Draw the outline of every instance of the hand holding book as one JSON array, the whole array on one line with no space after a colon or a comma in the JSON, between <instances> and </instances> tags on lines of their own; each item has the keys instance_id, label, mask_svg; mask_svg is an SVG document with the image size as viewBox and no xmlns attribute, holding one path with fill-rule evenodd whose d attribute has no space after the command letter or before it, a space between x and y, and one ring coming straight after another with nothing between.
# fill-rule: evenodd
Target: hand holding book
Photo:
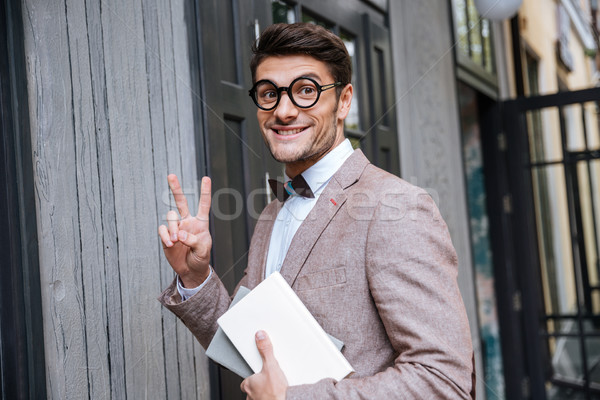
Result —
<instances>
[{"instance_id":1,"label":"hand holding book","mask_svg":"<svg viewBox=\"0 0 600 400\"><path fill-rule=\"evenodd\" d=\"M255 341L255 334L259 331L266 331L273 346L273 352L290 385L314 383L324 378L332 378L339 381L354 371L350 365L330 338L323 330L298 297L279 273L274 273L234 305L217 322L253 372L257 373L261 371L263 362Z\"/></svg>"},{"instance_id":2,"label":"hand holding book","mask_svg":"<svg viewBox=\"0 0 600 400\"><path fill-rule=\"evenodd\" d=\"M263 364L261 371L245 379L240 386L242 391L247 394L249 399L285 399L287 388L289 384L273 353L273 348L270 340L265 331L260 331L255 334L256 346L261 356Z\"/></svg>"}]
</instances>

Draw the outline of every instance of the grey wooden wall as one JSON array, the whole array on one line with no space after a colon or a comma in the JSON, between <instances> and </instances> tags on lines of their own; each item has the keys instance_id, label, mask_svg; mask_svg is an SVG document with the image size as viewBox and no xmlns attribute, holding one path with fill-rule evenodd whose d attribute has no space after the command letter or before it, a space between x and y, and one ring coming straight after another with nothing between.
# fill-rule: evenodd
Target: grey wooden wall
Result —
<instances>
[{"instance_id":1,"label":"grey wooden wall","mask_svg":"<svg viewBox=\"0 0 600 400\"><path fill-rule=\"evenodd\" d=\"M184 326L159 305L156 296L174 277L162 254L156 232L169 207L166 174L172 172L183 177L184 186L192 196L197 188L197 155L202 153L193 140L199 128L193 108L199 101L192 77L197 72L190 69L190 26L189 2L154 0L23 0L23 17L35 183L44 321L45 350L48 396L56 399L109 398L208 398L207 362L204 353Z\"/></svg>"}]
</instances>

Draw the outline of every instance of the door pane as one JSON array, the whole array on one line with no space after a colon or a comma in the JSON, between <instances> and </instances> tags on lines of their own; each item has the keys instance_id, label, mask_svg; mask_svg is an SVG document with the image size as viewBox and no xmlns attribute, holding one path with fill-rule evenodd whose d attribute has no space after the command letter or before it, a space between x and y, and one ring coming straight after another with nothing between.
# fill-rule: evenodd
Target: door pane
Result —
<instances>
[{"instance_id":1,"label":"door pane","mask_svg":"<svg viewBox=\"0 0 600 400\"><path fill-rule=\"evenodd\" d=\"M235 28L236 24L234 17L234 12L235 6L231 0L222 0L222 7L219 8L220 19L225 22L221 25L219 38L221 45L218 53L220 57L221 75L222 80L237 84L241 83L240 80L238 45Z\"/></svg>"},{"instance_id":2,"label":"door pane","mask_svg":"<svg viewBox=\"0 0 600 400\"><path fill-rule=\"evenodd\" d=\"M597 212L594 202L594 197L598 198L598 193L592 193L593 183L590 178L591 164L588 169L588 162L579 162L576 167L577 179L577 187L579 195L579 201L575 206L580 208L576 211L580 214L579 218L581 222L581 231L578 236L580 241L583 246L583 254L581 254L583 265L587 265L587 281L583 281L584 290L592 291L590 308L593 313L600 313L599 290L594 288L599 286L599 266L597 234L598 234L598 226L595 222L595 215Z\"/></svg>"},{"instance_id":3,"label":"door pane","mask_svg":"<svg viewBox=\"0 0 600 400\"><path fill-rule=\"evenodd\" d=\"M345 121L345 129L356 130L361 128L360 119L359 104L358 99L360 98L359 94L356 70L357 72L356 45L357 45L356 40L352 35L341 31L340 37L344 43L352 60L352 75L351 80L353 84L353 99L349 113Z\"/></svg>"},{"instance_id":4,"label":"door pane","mask_svg":"<svg viewBox=\"0 0 600 400\"><path fill-rule=\"evenodd\" d=\"M453 0L454 7L455 19L455 28L457 32L458 40L458 46L461 53L468 55L469 53L469 44L468 35L469 29L468 25L467 10L466 0Z\"/></svg>"},{"instance_id":5,"label":"door pane","mask_svg":"<svg viewBox=\"0 0 600 400\"><path fill-rule=\"evenodd\" d=\"M593 207L595 224L594 231L595 231L596 239L597 258L596 263L597 270L600 271L600 202L600 160L591 160L589 170L590 178L591 206Z\"/></svg>"},{"instance_id":6,"label":"door pane","mask_svg":"<svg viewBox=\"0 0 600 400\"><path fill-rule=\"evenodd\" d=\"M544 162L561 161L563 158L563 152L560 125L560 118L558 108L545 108L545 109L529 111L526 114L527 129L529 136L530 157L532 163L539 162Z\"/></svg>"},{"instance_id":7,"label":"door pane","mask_svg":"<svg viewBox=\"0 0 600 400\"><path fill-rule=\"evenodd\" d=\"M536 212L536 223L538 235L538 245L540 258L542 282L544 293L544 300L547 314L567 314L576 312L576 299L571 240L564 168L562 165L552 165L532 169L532 179ZM548 329L552 331L554 327L549 323Z\"/></svg>"},{"instance_id":8,"label":"door pane","mask_svg":"<svg viewBox=\"0 0 600 400\"><path fill-rule=\"evenodd\" d=\"M481 20L477 11L473 0L467 0L467 8L469 24L469 29L468 33L470 42L469 54L473 61L481 66L483 63L483 44L482 46L483 39L481 33Z\"/></svg>"},{"instance_id":9,"label":"door pane","mask_svg":"<svg viewBox=\"0 0 600 400\"><path fill-rule=\"evenodd\" d=\"M583 106L579 104L573 104L562 108L562 113L563 113L566 132L567 151L580 151L585 150L586 146L582 121L583 116L582 114Z\"/></svg>"},{"instance_id":10,"label":"door pane","mask_svg":"<svg viewBox=\"0 0 600 400\"><path fill-rule=\"evenodd\" d=\"M272 9L273 23L294 23L296 19L295 14L293 7L282 1L278 0L272 0Z\"/></svg>"},{"instance_id":11,"label":"door pane","mask_svg":"<svg viewBox=\"0 0 600 400\"><path fill-rule=\"evenodd\" d=\"M588 399L583 389L576 389L563 386L565 383L584 384L584 362L583 355L585 354L587 369L590 382L590 386L593 391L590 398L593 399L600 399L600 338L587 338L585 341L585 351L583 351L581 339L577 338L567 338L563 337L556 340L556 345L552 354L552 363L554 371L553 379L555 380L555 384L548 384L548 388L547 392L549 400L562 400L567 399L584 400Z\"/></svg>"},{"instance_id":12,"label":"door pane","mask_svg":"<svg viewBox=\"0 0 600 400\"><path fill-rule=\"evenodd\" d=\"M581 352L581 347L579 338L561 337L556 340L556 344L553 348L551 353L554 370L554 377L557 378L567 380L575 380L583 375L583 370ZM569 325L576 325L573 320Z\"/></svg>"},{"instance_id":13,"label":"door pane","mask_svg":"<svg viewBox=\"0 0 600 400\"><path fill-rule=\"evenodd\" d=\"M495 68L492 45L492 35L491 24L489 20L485 19L481 19L481 31L483 47L483 67L490 72L495 73Z\"/></svg>"},{"instance_id":14,"label":"door pane","mask_svg":"<svg viewBox=\"0 0 600 400\"><path fill-rule=\"evenodd\" d=\"M311 23L322 26L329 30L333 30L334 25L323 18L319 16L313 14L303 9L301 17L302 21L302 22L306 22Z\"/></svg>"}]
</instances>

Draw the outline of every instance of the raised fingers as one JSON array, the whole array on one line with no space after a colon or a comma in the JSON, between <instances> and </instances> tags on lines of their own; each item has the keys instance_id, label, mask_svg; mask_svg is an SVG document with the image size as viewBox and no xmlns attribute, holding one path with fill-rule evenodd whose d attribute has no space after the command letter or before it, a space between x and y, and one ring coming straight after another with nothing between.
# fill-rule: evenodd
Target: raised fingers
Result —
<instances>
[{"instance_id":1,"label":"raised fingers","mask_svg":"<svg viewBox=\"0 0 600 400\"><path fill-rule=\"evenodd\" d=\"M188 203L186 198L181 187L177 177L174 173L167 176L168 183L175 200L176 206L180 214L182 219L183 219L189 216L189 212Z\"/></svg>"},{"instance_id":2,"label":"raised fingers","mask_svg":"<svg viewBox=\"0 0 600 400\"><path fill-rule=\"evenodd\" d=\"M169 235L171 241L174 242L178 240L179 222L179 218L176 212L172 210L168 211L166 216L167 220Z\"/></svg>"},{"instance_id":3,"label":"raised fingers","mask_svg":"<svg viewBox=\"0 0 600 400\"><path fill-rule=\"evenodd\" d=\"M202 221L208 222L211 204L211 179L206 176L202 178L201 185L200 198L198 208L198 212L197 217Z\"/></svg>"},{"instance_id":4,"label":"raised fingers","mask_svg":"<svg viewBox=\"0 0 600 400\"><path fill-rule=\"evenodd\" d=\"M164 248L173 246L173 242L171 241L168 229L165 225L160 225L158 229L159 236L162 242Z\"/></svg>"}]
</instances>

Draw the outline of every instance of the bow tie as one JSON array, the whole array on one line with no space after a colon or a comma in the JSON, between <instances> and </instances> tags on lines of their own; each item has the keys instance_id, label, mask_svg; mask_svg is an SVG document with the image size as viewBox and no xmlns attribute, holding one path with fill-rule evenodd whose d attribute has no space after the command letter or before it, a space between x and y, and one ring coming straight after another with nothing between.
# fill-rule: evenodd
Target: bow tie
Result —
<instances>
[{"instance_id":1,"label":"bow tie","mask_svg":"<svg viewBox=\"0 0 600 400\"><path fill-rule=\"evenodd\" d=\"M277 180L273 179L269 179L269 184L274 194L281 202L285 202L291 195L296 194L306 198L314 198L314 195L310 187L300 173L295 178L290 181L287 181L285 184Z\"/></svg>"}]
</instances>

